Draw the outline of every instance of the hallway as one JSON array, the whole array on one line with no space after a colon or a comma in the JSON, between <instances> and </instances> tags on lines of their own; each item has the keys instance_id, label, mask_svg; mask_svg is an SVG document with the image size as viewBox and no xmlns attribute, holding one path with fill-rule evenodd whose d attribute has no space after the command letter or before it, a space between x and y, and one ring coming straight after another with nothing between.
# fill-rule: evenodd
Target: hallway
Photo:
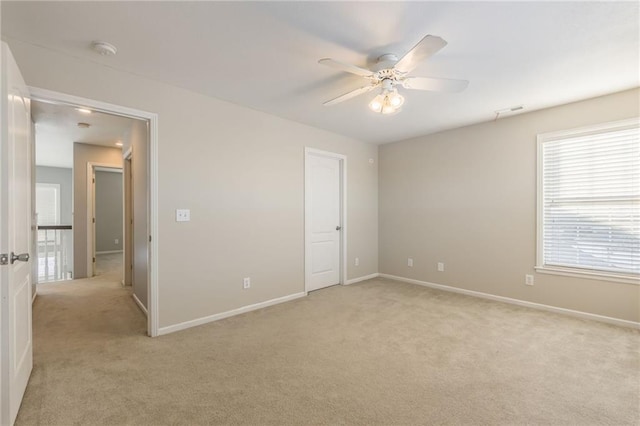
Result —
<instances>
[{"instance_id":1,"label":"hallway","mask_svg":"<svg viewBox=\"0 0 640 426\"><path fill-rule=\"evenodd\" d=\"M103 279L109 279L121 282L122 278L123 258L123 252L115 253L96 254L96 268L95 275L100 277Z\"/></svg>"},{"instance_id":2,"label":"hallway","mask_svg":"<svg viewBox=\"0 0 640 426\"><path fill-rule=\"evenodd\" d=\"M123 356L124 346L129 353L135 353L137 345L144 345L152 340L146 338L146 319L131 297L131 287L122 287L121 261L122 253L99 255L97 262L97 277L43 284L38 286L33 310L34 367L16 424L61 424L71 410L81 410L85 417L73 419L83 424L94 423L99 418L106 422L113 403L126 407L127 402L120 398L121 388L129 386L127 382L136 380L132 370L131 359Z\"/></svg>"}]
</instances>

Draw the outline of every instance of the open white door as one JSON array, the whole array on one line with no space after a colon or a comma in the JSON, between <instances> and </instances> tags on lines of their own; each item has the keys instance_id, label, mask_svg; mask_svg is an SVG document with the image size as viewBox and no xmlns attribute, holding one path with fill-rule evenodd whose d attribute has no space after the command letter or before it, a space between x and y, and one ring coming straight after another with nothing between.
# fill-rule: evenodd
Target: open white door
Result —
<instances>
[{"instance_id":1,"label":"open white door","mask_svg":"<svg viewBox=\"0 0 640 426\"><path fill-rule=\"evenodd\" d=\"M307 149L305 161L305 291L311 291L341 283L343 230L342 210L343 204L342 192L344 156Z\"/></svg>"},{"instance_id":2,"label":"open white door","mask_svg":"<svg viewBox=\"0 0 640 426\"><path fill-rule=\"evenodd\" d=\"M0 390L1 413L0 424L12 425L16 418L33 365L32 351L31 288L30 242L31 238L31 186L30 101L27 88L14 59L6 43L1 44L1 91L0 112L1 123L0 178L0 251L1 255L0 276L1 379Z\"/></svg>"}]
</instances>

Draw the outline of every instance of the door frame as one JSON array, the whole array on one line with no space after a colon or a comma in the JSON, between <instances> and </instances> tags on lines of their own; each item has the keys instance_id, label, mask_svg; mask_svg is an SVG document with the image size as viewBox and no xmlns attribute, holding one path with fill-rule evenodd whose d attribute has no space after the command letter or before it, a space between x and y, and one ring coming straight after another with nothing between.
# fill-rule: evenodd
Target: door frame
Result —
<instances>
[{"instance_id":1,"label":"door frame","mask_svg":"<svg viewBox=\"0 0 640 426\"><path fill-rule=\"evenodd\" d=\"M123 224L123 269L122 286L133 286L133 216L133 197L132 190L133 186L131 169L132 165L133 151L131 146L123 154L123 193L124 201Z\"/></svg>"},{"instance_id":2,"label":"door frame","mask_svg":"<svg viewBox=\"0 0 640 426\"><path fill-rule=\"evenodd\" d=\"M115 169L114 173L123 173L123 166L119 166L107 163L91 162L87 162L87 183L86 181L87 192L87 274L89 278L95 276L95 265L96 247L96 229L95 216L96 212L95 201L96 197L95 184L95 173L99 169ZM123 195L123 214L125 209L124 202L124 192ZM123 245L124 248L124 240Z\"/></svg>"},{"instance_id":3,"label":"door frame","mask_svg":"<svg viewBox=\"0 0 640 426\"><path fill-rule=\"evenodd\" d=\"M347 281L347 233L348 229L347 224L347 156L333 152L321 150L305 146L304 170L304 258L305 293L309 293L311 254L307 248L307 243L310 239L310 221L309 200L308 196L311 186L309 164L308 160L310 156L314 156L337 159L340 165L339 174L340 184L340 219L341 223L340 244L339 243L340 250L339 285L345 285Z\"/></svg>"},{"instance_id":4,"label":"door frame","mask_svg":"<svg viewBox=\"0 0 640 426\"><path fill-rule=\"evenodd\" d=\"M147 289L147 307L148 311L147 322L147 334L152 337L158 336L159 322L159 290L158 279L159 253L158 244L159 240L158 223L158 176L159 172L158 157L158 114L128 107L63 93L35 87L29 87L32 99L76 107L83 107L106 113L141 120L146 120L149 124L148 144L149 150L149 172L147 177L148 199L148 225L150 242L149 243L149 279Z\"/></svg>"}]
</instances>

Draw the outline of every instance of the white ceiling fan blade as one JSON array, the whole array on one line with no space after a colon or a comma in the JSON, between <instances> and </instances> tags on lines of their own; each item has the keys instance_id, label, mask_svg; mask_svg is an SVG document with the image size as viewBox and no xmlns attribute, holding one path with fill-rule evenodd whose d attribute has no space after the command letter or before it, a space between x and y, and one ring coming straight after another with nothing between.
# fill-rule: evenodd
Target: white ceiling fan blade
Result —
<instances>
[{"instance_id":1,"label":"white ceiling fan blade","mask_svg":"<svg viewBox=\"0 0 640 426\"><path fill-rule=\"evenodd\" d=\"M324 106L331 106L336 104L347 100L370 91L377 87L376 83L371 85L359 88L328 101L323 103Z\"/></svg>"},{"instance_id":2,"label":"white ceiling fan blade","mask_svg":"<svg viewBox=\"0 0 640 426\"><path fill-rule=\"evenodd\" d=\"M464 80L422 77L408 77L402 81L402 86L408 89L425 90L439 92L459 92L463 90L468 86L469 82Z\"/></svg>"},{"instance_id":3,"label":"white ceiling fan blade","mask_svg":"<svg viewBox=\"0 0 640 426\"><path fill-rule=\"evenodd\" d=\"M318 63L337 69L354 74L365 77L371 77L374 73L372 71L365 69L359 67L334 60L329 58L325 58L318 61Z\"/></svg>"},{"instance_id":4,"label":"white ceiling fan blade","mask_svg":"<svg viewBox=\"0 0 640 426\"><path fill-rule=\"evenodd\" d=\"M419 42L395 64L394 68L399 71L404 73L408 73L418 66L421 62L427 59L447 45L447 42L438 36L427 35Z\"/></svg>"}]
</instances>

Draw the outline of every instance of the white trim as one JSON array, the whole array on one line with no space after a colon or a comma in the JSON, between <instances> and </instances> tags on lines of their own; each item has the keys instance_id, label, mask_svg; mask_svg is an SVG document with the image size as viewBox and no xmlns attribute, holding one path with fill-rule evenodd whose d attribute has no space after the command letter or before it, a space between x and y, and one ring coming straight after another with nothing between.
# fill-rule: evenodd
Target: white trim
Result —
<instances>
[{"instance_id":1,"label":"white trim","mask_svg":"<svg viewBox=\"0 0 640 426\"><path fill-rule=\"evenodd\" d=\"M537 135L536 180L536 265L543 265L543 182L543 142L542 135Z\"/></svg>"},{"instance_id":2,"label":"white trim","mask_svg":"<svg viewBox=\"0 0 640 426\"><path fill-rule=\"evenodd\" d=\"M38 289L34 290L32 298L32 306L35 301L37 296L37 290Z\"/></svg>"},{"instance_id":3,"label":"white trim","mask_svg":"<svg viewBox=\"0 0 640 426\"><path fill-rule=\"evenodd\" d=\"M305 278L305 292L310 291L307 284L309 280L308 273L310 269L308 268L309 260L307 257L306 243L309 233L307 215L307 200L306 196L309 183L308 178L309 175L307 165L307 159L309 155L321 156L338 159L340 163L341 199L341 254L340 277L339 284L345 285L347 282L347 246L347 230L348 232L347 222L347 156L345 155L313 148L305 147L304 164L304 187L305 191L304 218L305 227L304 240L304 246L305 258L304 262Z\"/></svg>"},{"instance_id":4,"label":"white trim","mask_svg":"<svg viewBox=\"0 0 640 426\"><path fill-rule=\"evenodd\" d=\"M135 293L133 293L132 296L133 299L138 306L145 315L147 318L148 316L148 312L146 307L144 306Z\"/></svg>"},{"instance_id":5,"label":"white trim","mask_svg":"<svg viewBox=\"0 0 640 426\"><path fill-rule=\"evenodd\" d=\"M158 275L159 261L159 245L158 216L158 178L159 174L158 167L158 116L153 113L153 117L149 119L148 123L149 139L148 200L149 235L151 240L149 247L149 276L147 296L147 305L149 310L148 333L151 337L158 336L159 328L159 279Z\"/></svg>"},{"instance_id":6,"label":"white trim","mask_svg":"<svg viewBox=\"0 0 640 426\"><path fill-rule=\"evenodd\" d=\"M308 294L305 292L301 292L286 296L269 300L235 309L221 313L208 316L184 322L169 326L159 328L158 335L163 335L187 329L193 327L216 321L237 315L253 311L304 297Z\"/></svg>"},{"instance_id":7,"label":"white trim","mask_svg":"<svg viewBox=\"0 0 640 426\"><path fill-rule=\"evenodd\" d=\"M608 273L603 271L592 271L568 268L549 266L535 266L535 270L541 273L573 277L606 281L640 285L640 277L634 277L632 276L612 273Z\"/></svg>"},{"instance_id":8,"label":"white trim","mask_svg":"<svg viewBox=\"0 0 640 426\"><path fill-rule=\"evenodd\" d=\"M132 147L130 147L125 151L124 151L122 156L123 158L123 160L128 160L132 155Z\"/></svg>"},{"instance_id":9,"label":"white trim","mask_svg":"<svg viewBox=\"0 0 640 426\"><path fill-rule=\"evenodd\" d=\"M158 243L159 239L158 226L158 126L158 114L104 102L34 87L28 87L33 99L72 106L85 106L94 110L136 119L148 120L149 126L149 173L148 177L149 203L149 235L153 237L149 247L148 309L149 311L147 332L149 336L154 337L158 335L159 323L159 292L158 277L159 257Z\"/></svg>"},{"instance_id":10,"label":"white trim","mask_svg":"<svg viewBox=\"0 0 640 426\"><path fill-rule=\"evenodd\" d=\"M112 250L108 251L96 251L96 255L105 254L123 253L123 250Z\"/></svg>"},{"instance_id":11,"label":"white trim","mask_svg":"<svg viewBox=\"0 0 640 426\"><path fill-rule=\"evenodd\" d=\"M376 278L380 276L380 274L378 273L374 273L372 274L355 278L346 281L344 285L348 285L368 280Z\"/></svg>"},{"instance_id":12,"label":"white trim","mask_svg":"<svg viewBox=\"0 0 640 426\"><path fill-rule=\"evenodd\" d=\"M591 133L597 133L611 129L618 129L626 127L631 128L640 126L640 117L633 118L587 126L557 131L538 134L537 139L540 141L545 142L549 140L554 140L587 135Z\"/></svg>"},{"instance_id":13,"label":"white trim","mask_svg":"<svg viewBox=\"0 0 640 426\"><path fill-rule=\"evenodd\" d=\"M123 172L122 167L106 167L96 166L95 169L96 172L102 172L117 173L122 174Z\"/></svg>"},{"instance_id":14,"label":"white trim","mask_svg":"<svg viewBox=\"0 0 640 426\"><path fill-rule=\"evenodd\" d=\"M589 313L532 302L470 290L444 285L386 274L380 274L381 278L389 279L423 286L445 291L501 302L550 312L557 313L584 319L592 320L635 329L640 329L640 322L636 322Z\"/></svg>"}]
</instances>

